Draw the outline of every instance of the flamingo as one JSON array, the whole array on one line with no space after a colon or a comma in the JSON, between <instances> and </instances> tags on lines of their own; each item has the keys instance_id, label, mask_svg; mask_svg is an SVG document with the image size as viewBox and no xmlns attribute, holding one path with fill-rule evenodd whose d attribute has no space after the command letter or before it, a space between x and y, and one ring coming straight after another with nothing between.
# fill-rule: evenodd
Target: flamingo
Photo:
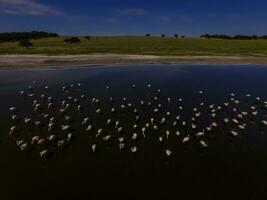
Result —
<instances>
[{"instance_id":1,"label":"flamingo","mask_svg":"<svg viewBox=\"0 0 267 200\"><path fill-rule=\"evenodd\" d=\"M133 133L132 137L130 138L133 140L137 140L138 136L137 133Z\"/></svg>"},{"instance_id":2,"label":"flamingo","mask_svg":"<svg viewBox=\"0 0 267 200\"><path fill-rule=\"evenodd\" d=\"M229 123L229 119L228 118L224 118L224 122L225 124Z\"/></svg>"},{"instance_id":3,"label":"flamingo","mask_svg":"<svg viewBox=\"0 0 267 200\"><path fill-rule=\"evenodd\" d=\"M16 107L11 107L8 109L12 112L16 111L17 110Z\"/></svg>"},{"instance_id":4,"label":"flamingo","mask_svg":"<svg viewBox=\"0 0 267 200\"><path fill-rule=\"evenodd\" d=\"M185 143L187 143L190 139L189 135L185 136L187 137L184 137L182 142Z\"/></svg>"},{"instance_id":5,"label":"flamingo","mask_svg":"<svg viewBox=\"0 0 267 200\"><path fill-rule=\"evenodd\" d=\"M218 127L218 124L216 122L212 122L211 125L213 127Z\"/></svg>"},{"instance_id":6,"label":"flamingo","mask_svg":"<svg viewBox=\"0 0 267 200\"><path fill-rule=\"evenodd\" d=\"M119 127L118 130L119 133L123 132L123 127Z\"/></svg>"},{"instance_id":7,"label":"flamingo","mask_svg":"<svg viewBox=\"0 0 267 200\"><path fill-rule=\"evenodd\" d=\"M61 127L62 131L66 131L70 130L71 126L67 125L61 125Z\"/></svg>"},{"instance_id":8,"label":"flamingo","mask_svg":"<svg viewBox=\"0 0 267 200\"><path fill-rule=\"evenodd\" d=\"M207 143L203 140L201 140L200 143L202 147L207 148L208 147Z\"/></svg>"},{"instance_id":9,"label":"flamingo","mask_svg":"<svg viewBox=\"0 0 267 200\"><path fill-rule=\"evenodd\" d=\"M72 133L68 133L67 137L67 141L70 142L73 138L73 134Z\"/></svg>"},{"instance_id":10,"label":"flamingo","mask_svg":"<svg viewBox=\"0 0 267 200\"><path fill-rule=\"evenodd\" d=\"M93 127L92 125L88 125L88 127L86 129L87 132L92 131Z\"/></svg>"},{"instance_id":11,"label":"flamingo","mask_svg":"<svg viewBox=\"0 0 267 200\"><path fill-rule=\"evenodd\" d=\"M168 149L167 148L165 152L168 158L169 157L172 155L172 151Z\"/></svg>"},{"instance_id":12,"label":"flamingo","mask_svg":"<svg viewBox=\"0 0 267 200\"><path fill-rule=\"evenodd\" d=\"M133 127L133 129L136 129L134 130L138 129L138 125L136 124L134 124Z\"/></svg>"},{"instance_id":13,"label":"flamingo","mask_svg":"<svg viewBox=\"0 0 267 200\"><path fill-rule=\"evenodd\" d=\"M146 136L145 133L146 132L146 128L144 126L142 129L142 133L145 139Z\"/></svg>"},{"instance_id":14,"label":"flamingo","mask_svg":"<svg viewBox=\"0 0 267 200\"><path fill-rule=\"evenodd\" d=\"M45 139L41 139L39 140L38 140L37 144L40 145L46 144L45 143Z\"/></svg>"},{"instance_id":15,"label":"flamingo","mask_svg":"<svg viewBox=\"0 0 267 200\"><path fill-rule=\"evenodd\" d=\"M160 109L156 108L154 109L154 113L156 113L160 111L158 110Z\"/></svg>"},{"instance_id":16,"label":"flamingo","mask_svg":"<svg viewBox=\"0 0 267 200\"><path fill-rule=\"evenodd\" d=\"M103 132L103 129L98 129L97 132L96 137L100 136Z\"/></svg>"},{"instance_id":17,"label":"flamingo","mask_svg":"<svg viewBox=\"0 0 267 200\"><path fill-rule=\"evenodd\" d=\"M40 136L33 136L31 142L32 145L36 143L40 140Z\"/></svg>"},{"instance_id":18,"label":"flamingo","mask_svg":"<svg viewBox=\"0 0 267 200\"><path fill-rule=\"evenodd\" d=\"M262 125L267 126L267 121L266 120L262 120Z\"/></svg>"},{"instance_id":19,"label":"flamingo","mask_svg":"<svg viewBox=\"0 0 267 200\"><path fill-rule=\"evenodd\" d=\"M246 124L241 125L243 124L238 125L238 127L239 129L244 130L246 128Z\"/></svg>"},{"instance_id":20,"label":"flamingo","mask_svg":"<svg viewBox=\"0 0 267 200\"><path fill-rule=\"evenodd\" d=\"M82 124L83 125L85 125L89 123L89 118L87 117L83 119Z\"/></svg>"},{"instance_id":21,"label":"flamingo","mask_svg":"<svg viewBox=\"0 0 267 200\"><path fill-rule=\"evenodd\" d=\"M46 157L48 154L48 150L44 150L40 152L40 157Z\"/></svg>"},{"instance_id":22,"label":"flamingo","mask_svg":"<svg viewBox=\"0 0 267 200\"><path fill-rule=\"evenodd\" d=\"M200 137L204 135L205 133L204 129L202 132L199 132L195 135L198 137Z\"/></svg>"},{"instance_id":23,"label":"flamingo","mask_svg":"<svg viewBox=\"0 0 267 200\"><path fill-rule=\"evenodd\" d=\"M133 153L137 153L138 149L136 146L133 146L131 149L131 150Z\"/></svg>"},{"instance_id":24,"label":"flamingo","mask_svg":"<svg viewBox=\"0 0 267 200\"><path fill-rule=\"evenodd\" d=\"M253 111L255 112L251 112L251 113L253 116L257 116L258 115L258 111Z\"/></svg>"},{"instance_id":25,"label":"flamingo","mask_svg":"<svg viewBox=\"0 0 267 200\"><path fill-rule=\"evenodd\" d=\"M21 150L21 151L25 151L27 149L28 145L28 143L24 143L19 146Z\"/></svg>"},{"instance_id":26,"label":"flamingo","mask_svg":"<svg viewBox=\"0 0 267 200\"><path fill-rule=\"evenodd\" d=\"M236 135L237 137L239 133L235 131L231 130L233 131L230 131L231 134L236 137Z\"/></svg>"},{"instance_id":27,"label":"flamingo","mask_svg":"<svg viewBox=\"0 0 267 200\"><path fill-rule=\"evenodd\" d=\"M176 136L180 136L180 132L178 131L176 131Z\"/></svg>"},{"instance_id":28,"label":"flamingo","mask_svg":"<svg viewBox=\"0 0 267 200\"><path fill-rule=\"evenodd\" d=\"M117 129L119 127L120 123L121 122L117 121L115 123L115 128Z\"/></svg>"},{"instance_id":29,"label":"flamingo","mask_svg":"<svg viewBox=\"0 0 267 200\"><path fill-rule=\"evenodd\" d=\"M112 121L111 119L108 119L106 123L108 125L110 125Z\"/></svg>"},{"instance_id":30,"label":"flamingo","mask_svg":"<svg viewBox=\"0 0 267 200\"><path fill-rule=\"evenodd\" d=\"M31 122L31 118L25 118L24 121L26 124Z\"/></svg>"},{"instance_id":31,"label":"flamingo","mask_svg":"<svg viewBox=\"0 0 267 200\"><path fill-rule=\"evenodd\" d=\"M165 134L166 132L166 136L167 140L168 140L170 133L170 131L168 130L166 130Z\"/></svg>"},{"instance_id":32,"label":"flamingo","mask_svg":"<svg viewBox=\"0 0 267 200\"><path fill-rule=\"evenodd\" d=\"M208 126L207 128L206 126L206 129L209 133L212 129L212 126Z\"/></svg>"},{"instance_id":33,"label":"flamingo","mask_svg":"<svg viewBox=\"0 0 267 200\"><path fill-rule=\"evenodd\" d=\"M119 145L119 149L122 150L124 149L126 145L124 144L126 143L120 143Z\"/></svg>"},{"instance_id":34,"label":"flamingo","mask_svg":"<svg viewBox=\"0 0 267 200\"><path fill-rule=\"evenodd\" d=\"M112 136L110 135L106 135L108 136L105 136L104 135L103 140L106 141L110 140Z\"/></svg>"},{"instance_id":35,"label":"flamingo","mask_svg":"<svg viewBox=\"0 0 267 200\"><path fill-rule=\"evenodd\" d=\"M93 152L95 153L97 148L96 144L93 144L91 147Z\"/></svg>"},{"instance_id":36,"label":"flamingo","mask_svg":"<svg viewBox=\"0 0 267 200\"><path fill-rule=\"evenodd\" d=\"M9 135L11 135L16 132L17 128L16 126L13 126L10 128Z\"/></svg>"},{"instance_id":37,"label":"flamingo","mask_svg":"<svg viewBox=\"0 0 267 200\"><path fill-rule=\"evenodd\" d=\"M46 138L50 141L51 141L55 140L56 136L54 135L50 135Z\"/></svg>"}]
</instances>

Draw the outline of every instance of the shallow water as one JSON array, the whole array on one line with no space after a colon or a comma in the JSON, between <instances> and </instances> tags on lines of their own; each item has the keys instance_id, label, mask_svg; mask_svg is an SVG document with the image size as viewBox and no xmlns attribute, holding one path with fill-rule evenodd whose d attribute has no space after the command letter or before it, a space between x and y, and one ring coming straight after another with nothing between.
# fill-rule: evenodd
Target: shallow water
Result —
<instances>
[{"instance_id":1,"label":"shallow water","mask_svg":"<svg viewBox=\"0 0 267 200\"><path fill-rule=\"evenodd\" d=\"M179 199L267 199L267 130L260 125L261 120L266 119L267 112L261 108L255 98L259 96L262 100L267 101L267 66L239 65L230 66L218 65L211 66L199 65L178 66L174 65L141 65L139 66L94 67L78 69L60 69L13 71L0 71L0 118L1 122L0 133L0 153L1 163L0 186L2 199L64 199L94 199L115 197L119 198L152 199ZM25 125L19 136L14 137L8 135L10 127L15 124L11 119L11 114L8 109L12 106L16 106L19 110L20 116L38 118L36 112L32 111L31 103L35 98L26 97L19 94L20 90L29 91L28 85L33 85L33 92L39 96L44 93L54 98L57 107L66 96L62 91L62 85L67 86L71 95L78 98L81 94L85 94L86 98L82 103L84 107L83 112L78 112L74 107L69 113L74 119L72 125L75 138L66 148L58 148L52 145L48 147L53 154L46 159L40 158L39 153L42 148L36 148L23 152L16 146L16 139L28 139L34 135L47 135L45 128L34 129ZM237 107L238 111L248 111L250 105L256 105L260 115L254 118L250 117L245 121L248 125L247 130L241 131L238 137L231 136L229 132L233 127L223 126L222 120L224 116L230 116L230 110L224 111L216 119L219 123L219 127L205 137L208 147L203 149L195 137L187 144L182 144L182 139L188 134L192 135L206 127L211 122L207 110L205 116L198 122L198 126L195 132L188 128L181 127L173 128L172 124L178 112L178 99L183 98L182 104L184 108L181 114L182 120L190 122L194 108L203 100L206 107L211 104L221 105L230 98L230 93L235 93L237 98L241 103ZM127 109L114 114L108 112L110 106L109 97L114 97L114 105L118 111L124 97L138 109L141 119L139 123L141 128L153 116L157 121L166 114L167 110L172 113L167 122L156 134L148 130L147 137L136 141L130 141L134 119L134 115ZM81 124L82 119L88 115L96 126L103 129L114 137L110 142L104 142L87 132ZM141 100L147 102L152 101L154 96L158 96L163 108L156 117L148 106L142 108L139 104ZM121 121L126 132L119 134L105 127L105 123L108 118ZM169 129L172 134L177 128L181 131L181 136L177 137L171 134L169 140L160 144L157 136L165 136L165 131ZM95 113L95 107L90 103L93 97L100 98L103 113L99 115ZM123 152L119 150L117 139L122 136L126 137L126 148ZM94 142L100 147L96 154L92 152L91 146ZM173 153L171 158L167 158L165 154L165 148L171 149ZM55 108L50 114L61 120L60 115ZM133 154L129 148L136 145L139 153ZM198 91L204 90L204 95L200 98ZM43 89L45 85L49 86L48 90ZM247 93L251 94L250 98L245 97ZM74 88L69 88L70 84L74 84ZM136 84L136 88L131 88L132 84ZM171 97L171 104L166 100ZM81 83L81 87L77 87L77 83ZM147 88L147 84L151 84L151 88ZM106 89L106 85L110 85L110 89ZM160 94L156 91L161 88Z\"/></svg>"}]
</instances>

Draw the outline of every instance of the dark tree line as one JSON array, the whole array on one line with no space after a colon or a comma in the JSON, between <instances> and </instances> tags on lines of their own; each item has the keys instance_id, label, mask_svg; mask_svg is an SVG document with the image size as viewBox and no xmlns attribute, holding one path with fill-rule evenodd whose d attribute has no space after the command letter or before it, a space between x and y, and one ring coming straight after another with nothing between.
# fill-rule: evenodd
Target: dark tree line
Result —
<instances>
[{"instance_id":1,"label":"dark tree line","mask_svg":"<svg viewBox=\"0 0 267 200\"><path fill-rule=\"evenodd\" d=\"M181 37L179 38L185 38L185 36L183 35L179 36L178 34L174 34L173 37L177 38ZM166 34L161 34L160 37L164 38L165 36L166 38ZM151 37L151 34L145 34L146 37Z\"/></svg>"},{"instance_id":2,"label":"dark tree line","mask_svg":"<svg viewBox=\"0 0 267 200\"><path fill-rule=\"evenodd\" d=\"M0 33L0 42L14 42L22 40L38 39L45 38L54 37L58 37L58 34L54 33L42 32L37 31L34 31L30 32L4 32Z\"/></svg>"},{"instance_id":3,"label":"dark tree line","mask_svg":"<svg viewBox=\"0 0 267 200\"><path fill-rule=\"evenodd\" d=\"M64 42L68 44L79 44L80 43L80 39L77 37L71 37L64 40Z\"/></svg>"},{"instance_id":4,"label":"dark tree line","mask_svg":"<svg viewBox=\"0 0 267 200\"><path fill-rule=\"evenodd\" d=\"M209 39L213 38L218 39L225 39L232 40L230 39L243 40L252 40L263 39L267 39L267 35L261 36L254 35L250 36L244 35L237 35L233 36L225 35L216 34L212 35L208 34L203 34L205 35L201 35L201 38L205 38Z\"/></svg>"}]
</instances>

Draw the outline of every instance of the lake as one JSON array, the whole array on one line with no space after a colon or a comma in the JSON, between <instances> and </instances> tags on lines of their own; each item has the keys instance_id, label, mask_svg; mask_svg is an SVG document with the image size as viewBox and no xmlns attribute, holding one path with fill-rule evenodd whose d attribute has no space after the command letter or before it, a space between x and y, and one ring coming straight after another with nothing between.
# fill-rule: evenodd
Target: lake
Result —
<instances>
[{"instance_id":1,"label":"lake","mask_svg":"<svg viewBox=\"0 0 267 200\"><path fill-rule=\"evenodd\" d=\"M1 160L0 189L2 199L105 199L111 198L139 199L267 199L267 127L262 125L262 121L267 119L267 111L264 107L264 101L267 101L267 66L253 65L139 65L124 66L120 65L62 69L24 70L0 70L0 155ZM45 140L44 144L31 144L32 136L39 136ZM46 138L54 134L57 138L51 142ZM69 131L62 130L62 125L70 125ZM48 125L53 120L54 128L48 131ZM15 125L17 130L10 135L10 128ZM47 156L41 157L40 152L48 150ZM28 145L22 152L21 146L24 142ZM15 106L17 112L11 112L9 108ZM94 128L90 131L86 130L90 124ZM25 123L25 118L31 118L30 123ZM67 141L68 133L72 133L71 138ZM133 140L133 133L137 133L137 138ZM64 145L60 146L58 141L64 141ZM39 102L41 108L34 109ZM111 119L111 125L107 124L107 119ZM11 116L16 115L16 119L12 121ZM205 132L200 136L195 135L201 132ZM97 145L94 153L92 146ZM138 152L132 152L135 146ZM238 119L238 124L231 120ZM188 136L189 142L183 141ZM52 102L50 109L46 106ZM139 128L133 129L135 123ZM66 111L58 111L65 107ZM88 122L82 123L88 117ZM230 122L225 122L226 117ZM35 124L39 121L40 125ZM117 130L121 127L122 131Z\"/></svg>"}]
</instances>

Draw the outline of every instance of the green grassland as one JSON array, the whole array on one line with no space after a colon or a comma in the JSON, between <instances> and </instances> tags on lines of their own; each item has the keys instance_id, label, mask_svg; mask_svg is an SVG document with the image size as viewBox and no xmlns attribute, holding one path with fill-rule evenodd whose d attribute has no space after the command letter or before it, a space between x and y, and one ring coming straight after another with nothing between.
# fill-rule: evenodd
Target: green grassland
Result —
<instances>
[{"instance_id":1,"label":"green grassland","mask_svg":"<svg viewBox=\"0 0 267 200\"><path fill-rule=\"evenodd\" d=\"M36 54L59 55L91 54L94 53L110 53L131 54L154 55L164 55L181 56L185 55L204 56L252 56L263 57L267 56L267 40L229 40L215 39L193 38L175 38L167 37L163 38L159 37L132 37L128 36L122 37L97 37L91 37L91 39L87 39L84 37L80 37L82 43L78 44L67 44L63 42L66 37L49 38L30 41L35 45L28 49L18 46L18 42L0 43L0 54Z\"/></svg>"}]
</instances>

